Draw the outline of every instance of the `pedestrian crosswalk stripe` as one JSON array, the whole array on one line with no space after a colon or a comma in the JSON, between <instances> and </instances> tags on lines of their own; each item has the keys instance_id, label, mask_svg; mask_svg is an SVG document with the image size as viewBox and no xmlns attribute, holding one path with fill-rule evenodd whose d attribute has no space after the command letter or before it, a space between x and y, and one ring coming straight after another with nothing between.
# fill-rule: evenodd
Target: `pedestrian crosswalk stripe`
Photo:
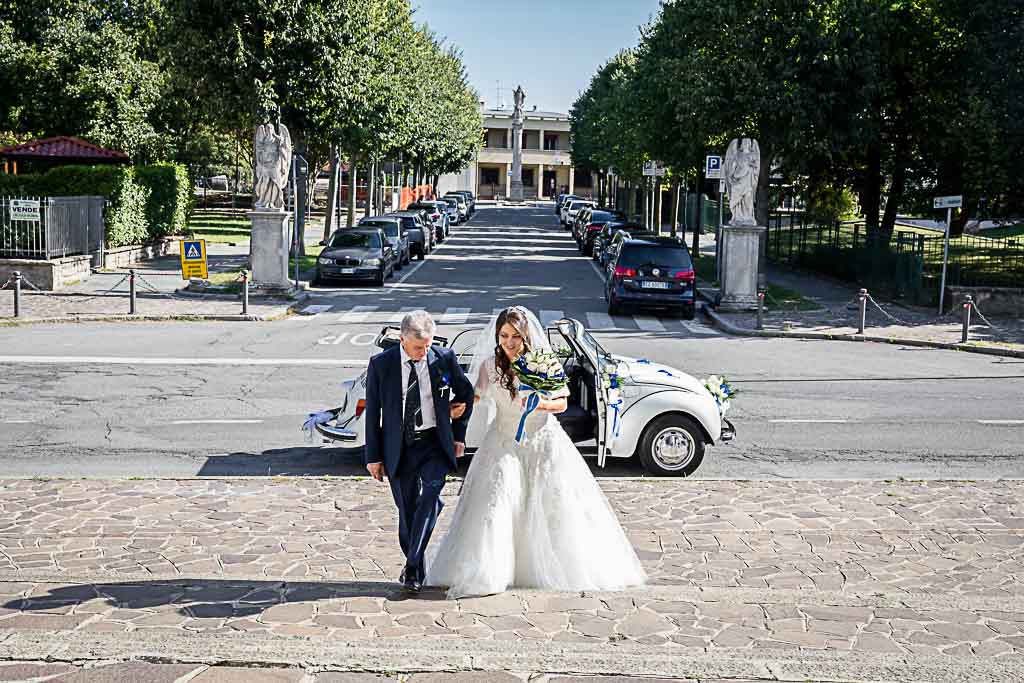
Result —
<instances>
[{"instance_id":1,"label":"pedestrian crosswalk stripe","mask_svg":"<svg viewBox=\"0 0 1024 683\"><path fill-rule=\"evenodd\" d=\"M420 310L416 307L402 307L399 312L394 313L388 318L387 322L394 324L400 324L405 315L410 312L417 310Z\"/></svg>"},{"instance_id":2,"label":"pedestrian crosswalk stripe","mask_svg":"<svg viewBox=\"0 0 1024 683\"><path fill-rule=\"evenodd\" d=\"M471 312L471 308L447 308L441 317L440 324L465 324L468 320L469 315Z\"/></svg>"},{"instance_id":3,"label":"pedestrian crosswalk stripe","mask_svg":"<svg viewBox=\"0 0 1024 683\"><path fill-rule=\"evenodd\" d=\"M300 313L305 315L312 316L322 313L331 309L333 307L330 305L315 304L307 306L299 311Z\"/></svg>"},{"instance_id":4,"label":"pedestrian crosswalk stripe","mask_svg":"<svg viewBox=\"0 0 1024 683\"><path fill-rule=\"evenodd\" d=\"M597 312L588 312L586 315L589 329L597 330L606 329L612 329L616 327L614 320L608 314Z\"/></svg>"},{"instance_id":5,"label":"pedestrian crosswalk stripe","mask_svg":"<svg viewBox=\"0 0 1024 683\"><path fill-rule=\"evenodd\" d=\"M662 322L656 318L646 317L634 317L634 320L638 328L645 331L656 332L664 332L666 329Z\"/></svg>"},{"instance_id":6,"label":"pedestrian crosswalk stripe","mask_svg":"<svg viewBox=\"0 0 1024 683\"><path fill-rule=\"evenodd\" d=\"M564 313L560 310L540 310L540 319L542 326L547 327L554 321L564 318Z\"/></svg>"},{"instance_id":7,"label":"pedestrian crosswalk stripe","mask_svg":"<svg viewBox=\"0 0 1024 683\"><path fill-rule=\"evenodd\" d=\"M366 321L372 313L378 310L380 306L356 306L340 316L339 321L345 323L358 323Z\"/></svg>"},{"instance_id":8,"label":"pedestrian crosswalk stripe","mask_svg":"<svg viewBox=\"0 0 1024 683\"><path fill-rule=\"evenodd\" d=\"M689 332L692 334L701 335L719 335L718 331L702 324L691 321L680 321L681 325Z\"/></svg>"}]
</instances>

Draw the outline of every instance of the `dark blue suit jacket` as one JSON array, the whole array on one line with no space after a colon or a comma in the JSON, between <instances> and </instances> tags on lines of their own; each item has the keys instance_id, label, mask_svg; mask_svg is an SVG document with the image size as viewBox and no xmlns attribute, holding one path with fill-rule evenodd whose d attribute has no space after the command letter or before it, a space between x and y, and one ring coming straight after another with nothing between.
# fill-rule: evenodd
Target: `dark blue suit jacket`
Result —
<instances>
[{"instance_id":1,"label":"dark blue suit jacket","mask_svg":"<svg viewBox=\"0 0 1024 683\"><path fill-rule=\"evenodd\" d=\"M364 416L365 432L365 463L383 462L389 478L394 477L398 469L403 441L403 418L401 356L400 345L395 346L371 358L367 373L366 400ZM449 349L432 347L428 350L427 359L437 423L437 434L443 450L449 459L453 470L457 468L454 443L465 441L466 431L474 404L474 387L458 364L455 354ZM449 402L466 404L466 410L462 417L452 423Z\"/></svg>"}]
</instances>

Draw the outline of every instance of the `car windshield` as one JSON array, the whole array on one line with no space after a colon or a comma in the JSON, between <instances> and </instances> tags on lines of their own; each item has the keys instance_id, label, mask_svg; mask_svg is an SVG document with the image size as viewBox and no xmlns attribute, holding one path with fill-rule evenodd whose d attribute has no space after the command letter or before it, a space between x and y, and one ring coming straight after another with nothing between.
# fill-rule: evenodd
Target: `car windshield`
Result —
<instances>
[{"instance_id":1,"label":"car windshield","mask_svg":"<svg viewBox=\"0 0 1024 683\"><path fill-rule=\"evenodd\" d=\"M399 230L397 223L386 221L366 221L360 223L360 226L365 226L382 229L388 237L398 237Z\"/></svg>"},{"instance_id":2,"label":"car windshield","mask_svg":"<svg viewBox=\"0 0 1024 683\"><path fill-rule=\"evenodd\" d=\"M590 217L591 222L605 222L622 218L619 216L614 213L606 211L594 210Z\"/></svg>"},{"instance_id":3,"label":"car windshield","mask_svg":"<svg viewBox=\"0 0 1024 683\"><path fill-rule=\"evenodd\" d=\"M584 202L572 202L569 206L569 211L577 211L590 205Z\"/></svg>"},{"instance_id":4,"label":"car windshield","mask_svg":"<svg viewBox=\"0 0 1024 683\"><path fill-rule=\"evenodd\" d=\"M668 268L692 268L692 262L686 249L668 246L659 246L644 244L627 244L620 252L618 264L624 266L635 267L650 265Z\"/></svg>"},{"instance_id":5,"label":"car windshield","mask_svg":"<svg viewBox=\"0 0 1024 683\"><path fill-rule=\"evenodd\" d=\"M601 370L611 360L611 356L586 329L579 326L577 329L577 339L587 354L596 358Z\"/></svg>"},{"instance_id":6,"label":"car windshield","mask_svg":"<svg viewBox=\"0 0 1024 683\"><path fill-rule=\"evenodd\" d=\"M378 233L358 232L341 231L334 234L329 245L330 248L380 248L380 242Z\"/></svg>"}]
</instances>

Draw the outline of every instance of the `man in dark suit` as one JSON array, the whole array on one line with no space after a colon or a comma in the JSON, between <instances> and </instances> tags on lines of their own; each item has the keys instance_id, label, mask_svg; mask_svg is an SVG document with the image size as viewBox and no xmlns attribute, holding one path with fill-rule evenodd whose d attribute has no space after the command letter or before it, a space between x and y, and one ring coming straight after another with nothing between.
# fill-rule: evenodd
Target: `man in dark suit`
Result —
<instances>
[{"instance_id":1,"label":"man in dark suit","mask_svg":"<svg viewBox=\"0 0 1024 683\"><path fill-rule=\"evenodd\" d=\"M373 357L368 366L365 411L365 458L367 470L379 482L387 475L399 514L399 541L407 562L400 581L411 591L418 592L425 577L424 553L442 507L440 496L447 474L457 469L457 459L464 454L466 432L473 405L474 387L460 367L452 350L432 347L435 325L426 311L415 311L404 316L401 326L401 343Z\"/></svg>"}]
</instances>

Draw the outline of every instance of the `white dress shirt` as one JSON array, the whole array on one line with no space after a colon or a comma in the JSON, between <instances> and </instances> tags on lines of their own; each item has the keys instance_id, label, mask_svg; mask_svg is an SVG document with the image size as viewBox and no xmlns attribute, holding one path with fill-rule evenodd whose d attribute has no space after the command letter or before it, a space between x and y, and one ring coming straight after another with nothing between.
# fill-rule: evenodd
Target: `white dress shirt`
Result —
<instances>
[{"instance_id":1,"label":"white dress shirt","mask_svg":"<svg viewBox=\"0 0 1024 683\"><path fill-rule=\"evenodd\" d=\"M420 397L422 424L415 428L418 431L437 427L436 417L432 394L432 388L427 360L425 356L422 360L415 362ZM409 378L410 367L408 363L412 359L400 345L401 361L401 383L403 415L405 410L405 403Z\"/></svg>"}]
</instances>

